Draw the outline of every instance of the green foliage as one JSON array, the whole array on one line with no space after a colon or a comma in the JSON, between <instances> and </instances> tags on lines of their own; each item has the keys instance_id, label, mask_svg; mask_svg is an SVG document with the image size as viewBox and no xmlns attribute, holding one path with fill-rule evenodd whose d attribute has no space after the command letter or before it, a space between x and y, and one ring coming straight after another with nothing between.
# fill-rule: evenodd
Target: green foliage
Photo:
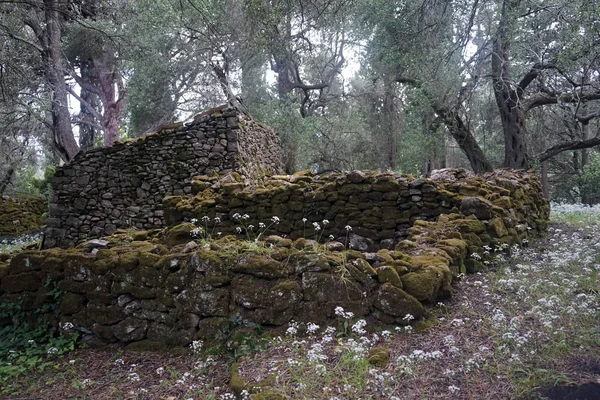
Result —
<instances>
[{"instance_id":1,"label":"green foliage","mask_svg":"<svg viewBox=\"0 0 600 400\"><path fill-rule=\"evenodd\" d=\"M40 195L48 199L50 197L51 189L51 180L54 175L56 167L52 166L46 166L42 177L39 177L39 171L37 167L33 165L28 165L17 172L16 176L15 183L9 192L13 192L19 195L29 194L30 195Z\"/></svg>"},{"instance_id":2,"label":"green foliage","mask_svg":"<svg viewBox=\"0 0 600 400\"><path fill-rule=\"evenodd\" d=\"M51 327L45 316L56 312L62 296L62 292L58 290L55 283L47 280L46 287L50 288L48 295L51 300L31 315L24 312L22 306L22 299L16 302L6 301L0 304L0 321L5 322L0 330L0 387L9 388L7 384L17 377L29 372L41 373L47 368L52 366L56 360L74 350L78 337L78 333L66 331L57 334ZM1 389L0 393L7 393ZM8 393L13 395L18 393Z\"/></svg>"},{"instance_id":3,"label":"green foliage","mask_svg":"<svg viewBox=\"0 0 600 400\"><path fill-rule=\"evenodd\" d=\"M596 204L600 202L600 154L594 152L590 154L590 163L585 166L577 178L577 182L579 186L581 196L585 203L590 204Z\"/></svg>"},{"instance_id":4,"label":"green foliage","mask_svg":"<svg viewBox=\"0 0 600 400\"><path fill-rule=\"evenodd\" d=\"M262 327L258 324L254 323L235 315L229 317L228 322L220 331L217 338L221 340L225 343L225 349L230 357L231 362L237 362L240 358L245 357L265 349L268 343L268 339L262 336L264 332Z\"/></svg>"}]
</instances>

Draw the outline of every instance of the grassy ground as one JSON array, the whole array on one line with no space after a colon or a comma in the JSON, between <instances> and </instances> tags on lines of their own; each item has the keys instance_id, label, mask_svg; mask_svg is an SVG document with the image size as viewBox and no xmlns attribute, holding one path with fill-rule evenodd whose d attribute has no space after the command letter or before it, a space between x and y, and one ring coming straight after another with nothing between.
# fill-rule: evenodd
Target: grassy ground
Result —
<instances>
[{"instance_id":1,"label":"grassy ground","mask_svg":"<svg viewBox=\"0 0 600 400\"><path fill-rule=\"evenodd\" d=\"M294 399L512 399L543 398L549 388L563 384L600 383L600 331L598 324L600 313L600 209L556 208L548 237L529 246L513 248L510 257L491 250L488 257L490 272L465 277L454 286L454 297L447 302L433 307L430 322L436 321L436 325L424 331L402 327L386 332L367 333L364 324L341 310L339 324L336 330L313 326L291 326L285 335L272 339L263 349L244 353L238 358L237 371L248 382L266 382L275 391ZM119 349L101 349L80 349L62 357L51 358L52 363L42 372L30 371L4 384L0 390L0 398L25 399L61 399L68 398L113 399L236 399L228 385L233 354L208 357L191 351L175 353L140 353ZM297 329L315 331L308 335L298 335ZM368 357L374 354L373 348L379 349L379 359ZM236 398L248 398L243 392Z\"/></svg>"}]
</instances>

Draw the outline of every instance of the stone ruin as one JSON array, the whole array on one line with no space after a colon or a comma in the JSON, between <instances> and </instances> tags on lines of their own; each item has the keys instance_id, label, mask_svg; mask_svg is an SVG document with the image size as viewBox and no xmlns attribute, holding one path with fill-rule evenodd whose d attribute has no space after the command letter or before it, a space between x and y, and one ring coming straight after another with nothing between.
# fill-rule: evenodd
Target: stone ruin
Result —
<instances>
[{"instance_id":1,"label":"stone ruin","mask_svg":"<svg viewBox=\"0 0 600 400\"><path fill-rule=\"evenodd\" d=\"M43 248L68 247L87 239L110 235L118 229L148 229L164 227L162 201L165 196L190 194L192 190L192 177L199 175L209 175L237 172L247 184L253 185L270 175L281 173L283 168L278 135L274 131L232 108L221 106L198 115L189 123L166 124L155 133L134 141L116 144L109 148L101 148L79 153L70 163L58 168L52 181L53 194L51 198Z\"/></svg>"},{"instance_id":2,"label":"stone ruin","mask_svg":"<svg viewBox=\"0 0 600 400\"><path fill-rule=\"evenodd\" d=\"M71 322L89 344L124 343L139 349L168 345L186 345L195 340L215 341L231 330L230 319L247 321L268 328L286 327L290 321L319 323L322 327L336 322L335 308L339 306L368 321L370 325L383 327L407 324L405 317L409 313L418 321L427 317L427 307L452 295L452 282L460 273L484 271L482 260L487 246L509 247L545 233L550 207L543 197L538 180L530 172L501 170L472 177L463 170L448 170L431 179L364 171L314 176L304 171L291 176L277 175L260 183L246 182L234 172L225 174L221 180L205 175L188 182L190 195L166 196L161 207L168 227L142 230L120 229L102 240L88 240L73 248L22 252L14 256L0 255L0 302L21 302L21 308L34 319L46 318L52 324ZM51 309L53 286L63 293L54 313L41 315L34 310ZM320 224L322 232L314 230L311 221ZM272 216L278 216L280 223L272 223ZM350 233L358 235L351 244ZM120 205L113 196L111 204ZM12 321L0 320L0 326Z\"/></svg>"}]
</instances>

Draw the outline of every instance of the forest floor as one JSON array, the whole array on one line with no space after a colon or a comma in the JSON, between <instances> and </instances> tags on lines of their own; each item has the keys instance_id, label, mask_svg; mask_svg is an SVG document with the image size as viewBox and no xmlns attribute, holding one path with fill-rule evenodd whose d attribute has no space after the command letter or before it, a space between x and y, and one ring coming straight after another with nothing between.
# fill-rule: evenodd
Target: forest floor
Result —
<instances>
[{"instance_id":1,"label":"forest floor","mask_svg":"<svg viewBox=\"0 0 600 400\"><path fill-rule=\"evenodd\" d=\"M395 331L367 333L362 322L340 310L343 329L307 326L314 334L298 336L293 324L283 336L211 356L205 351L135 352L124 348L78 349L60 357L54 356L43 371L31 370L1 383L0 398L19 399L250 399L246 392L234 396L229 384L231 367L234 361L239 375L251 382L268 382L270 390L298 399L599 399L600 393L600 209L571 206L554 206L548 237L510 249L510 256L490 248L488 272L465 276L455 284L453 298L432 308L428 329L398 327ZM389 350L389 363L369 364L368 354L374 347ZM262 399L285 399L275 396Z\"/></svg>"}]
</instances>

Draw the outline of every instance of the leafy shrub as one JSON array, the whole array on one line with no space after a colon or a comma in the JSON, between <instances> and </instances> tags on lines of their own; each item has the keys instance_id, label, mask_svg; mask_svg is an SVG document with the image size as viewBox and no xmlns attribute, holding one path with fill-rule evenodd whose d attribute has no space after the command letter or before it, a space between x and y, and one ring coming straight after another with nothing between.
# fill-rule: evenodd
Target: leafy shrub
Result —
<instances>
[{"instance_id":1,"label":"leafy shrub","mask_svg":"<svg viewBox=\"0 0 600 400\"><path fill-rule=\"evenodd\" d=\"M577 180L580 190L581 198L582 202L590 205L600 203L600 155L596 152L591 152L590 163L584 167Z\"/></svg>"},{"instance_id":2,"label":"leafy shrub","mask_svg":"<svg viewBox=\"0 0 600 400\"><path fill-rule=\"evenodd\" d=\"M62 294L50 280L46 285L51 287L48 295L52 300L34 312L38 317L34 326L30 321L27 314L23 311L21 301L13 302L6 301L0 304L0 320L2 328L0 328L0 388L9 387L8 383L25 373L34 371L41 372L52 365L56 359L74 350L78 337L78 333L70 331L71 325L57 334L48 321L44 319L44 315L56 314ZM5 392L0 389L0 393Z\"/></svg>"}]
</instances>

